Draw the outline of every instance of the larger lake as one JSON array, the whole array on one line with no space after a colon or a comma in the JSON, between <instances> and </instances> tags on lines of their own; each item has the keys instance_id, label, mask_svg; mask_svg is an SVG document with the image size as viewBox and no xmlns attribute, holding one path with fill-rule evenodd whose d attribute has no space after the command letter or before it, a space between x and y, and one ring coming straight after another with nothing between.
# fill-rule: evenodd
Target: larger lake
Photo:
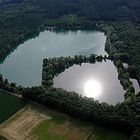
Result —
<instances>
[{"instance_id":1,"label":"larger lake","mask_svg":"<svg viewBox=\"0 0 140 140\"><path fill-rule=\"evenodd\" d=\"M78 54L88 55L92 53L101 54L103 55L107 53L104 51L104 47L106 39L106 37L103 32L95 31L83 31L80 30L76 31L69 31L55 32L47 31L43 32L37 37L29 40L22 44L13 52L7 57L3 64L0 65L0 73L11 82L15 82L19 85L25 86L25 87L29 86L40 85L41 83L42 63L44 58L64 56L72 56Z\"/></svg>"}]
</instances>

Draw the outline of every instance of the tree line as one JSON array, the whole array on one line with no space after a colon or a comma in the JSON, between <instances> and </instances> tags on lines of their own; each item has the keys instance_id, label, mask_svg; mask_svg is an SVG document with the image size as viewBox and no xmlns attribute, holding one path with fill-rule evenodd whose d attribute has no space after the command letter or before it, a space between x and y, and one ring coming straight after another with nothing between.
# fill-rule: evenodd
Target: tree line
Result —
<instances>
[{"instance_id":1,"label":"tree line","mask_svg":"<svg viewBox=\"0 0 140 140\"><path fill-rule=\"evenodd\" d=\"M123 62L128 64L129 66L128 70L131 77L137 79L140 84L140 77L139 71L140 67L140 59L139 55L140 49L139 47L140 43L140 26L136 24L129 23L119 23L115 22L117 23L111 23L105 27L104 26L104 30L107 36L106 46L106 50L110 56L116 59L120 59Z\"/></svg>"},{"instance_id":2,"label":"tree line","mask_svg":"<svg viewBox=\"0 0 140 140\"><path fill-rule=\"evenodd\" d=\"M12 93L21 94L21 93L24 88L21 86L16 85L18 84L11 82L11 83L7 80L9 79L4 79L1 73L0 76L0 89L2 89Z\"/></svg>"}]
</instances>

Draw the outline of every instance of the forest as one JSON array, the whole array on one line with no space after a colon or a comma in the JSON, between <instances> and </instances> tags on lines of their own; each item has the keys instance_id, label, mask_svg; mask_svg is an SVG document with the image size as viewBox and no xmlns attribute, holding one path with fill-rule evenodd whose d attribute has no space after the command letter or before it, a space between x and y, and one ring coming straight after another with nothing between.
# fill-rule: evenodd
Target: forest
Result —
<instances>
[{"instance_id":1,"label":"forest","mask_svg":"<svg viewBox=\"0 0 140 140\"><path fill-rule=\"evenodd\" d=\"M79 17L84 17L85 19L94 20L102 20L106 21L115 20L128 20L140 22L140 15L137 13L140 13L140 1L138 0L92 0L33 0L27 0L29 1L23 0L11 0L5 1L7 0L1 0L1 7L5 9L5 5L13 5L18 4L19 7L19 5L23 5L23 6L27 4L31 6L30 13L31 15L34 11L37 12L37 10L39 15L40 13L40 12L46 16L48 18L58 18L62 16L67 15L75 14Z\"/></svg>"}]
</instances>

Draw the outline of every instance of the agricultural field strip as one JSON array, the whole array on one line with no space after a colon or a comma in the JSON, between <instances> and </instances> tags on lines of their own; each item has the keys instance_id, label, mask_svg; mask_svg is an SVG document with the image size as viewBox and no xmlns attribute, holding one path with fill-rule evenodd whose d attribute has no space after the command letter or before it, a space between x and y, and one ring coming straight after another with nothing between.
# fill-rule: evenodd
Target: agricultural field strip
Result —
<instances>
[{"instance_id":1,"label":"agricultural field strip","mask_svg":"<svg viewBox=\"0 0 140 140\"><path fill-rule=\"evenodd\" d=\"M11 140L20 140L31 139L30 136L30 134L32 130L32 128L36 127L40 122L44 120L51 119L50 117L45 115L45 113L41 113L36 111L37 110L32 109L30 105L27 106L11 117L10 119L5 122L1 124L0 129L0 134L5 137Z\"/></svg>"}]
</instances>

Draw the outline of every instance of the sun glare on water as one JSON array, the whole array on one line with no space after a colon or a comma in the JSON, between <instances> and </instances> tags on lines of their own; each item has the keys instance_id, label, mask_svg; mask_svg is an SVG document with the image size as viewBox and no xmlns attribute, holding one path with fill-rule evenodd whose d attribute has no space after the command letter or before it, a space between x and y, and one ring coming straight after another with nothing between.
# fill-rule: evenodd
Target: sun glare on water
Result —
<instances>
[{"instance_id":1,"label":"sun glare on water","mask_svg":"<svg viewBox=\"0 0 140 140\"><path fill-rule=\"evenodd\" d=\"M90 80L85 83L85 87L84 88L85 94L87 97L91 97L95 98L99 96L101 92L101 85L98 81L94 80Z\"/></svg>"}]
</instances>

